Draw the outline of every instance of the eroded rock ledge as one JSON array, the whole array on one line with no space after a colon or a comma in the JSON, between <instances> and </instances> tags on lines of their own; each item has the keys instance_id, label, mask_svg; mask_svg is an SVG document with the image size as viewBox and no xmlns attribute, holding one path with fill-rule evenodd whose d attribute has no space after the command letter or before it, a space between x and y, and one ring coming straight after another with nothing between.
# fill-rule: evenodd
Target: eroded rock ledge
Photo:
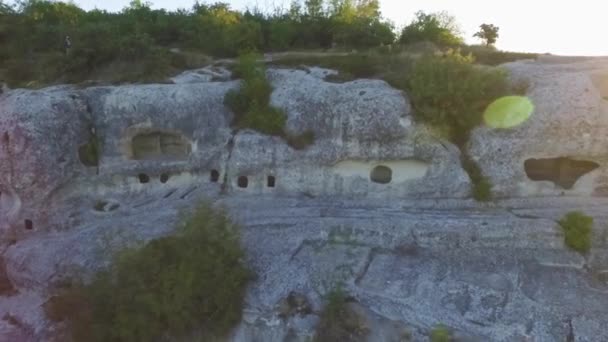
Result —
<instances>
[{"instance_id":1,"label":"eroded rock ledge","mask_svg":"<svg viewBox=\"0 0 608 342\"><path fill-rule=\"evenodd\" d=\"M607 60L594 60L568 64L521 62L506 65L514 79L525 78L532 84L528 94L536 108L530 120L510 130L476 129L468 149L492 183L499 200L485 205L470 200L470 180L461 167L458 148L432 135L427 128L413 122L407 95L378 80L360 80L339 84L324 82L325 70L270 69L267 74L275 89L270 101L288 114L287 130L295 135L312 129L317 140L304 150L295 150L281 139L246 130L234 131L229 124L233 116L223 103L225 93L239 84L232 81L84 88L65 86L36 90L11 90L0 95L0 222L2 259L8 292L0 293L0 338L23 341L48 340L54 329L41 310L54 283L75 272L92 272L104 265L107 248L169 234L182 211L205 199L225 207L243 227L243 240L249 263L259 276L248 292L244 317L232 339L239 341L262 341L304 340L312 334L328 283L343 281L372 328L371 341L389 341L407 330L414 341L426 340L429 328L440 322L452 328L464 340L516 341L531 338L541 341L561 341L569 336L578 341L608 340L604 327L608 324L608 178L608 106L604 79L608 72ZM566 249L555 221L570 210L582 210L596 219L592 249L585 257ZM311 308L304 313L285 316L280 304L294 292L306 298ZM94 164L88 154L91 143L100 149Z\"/></svg>"}]
</instances>

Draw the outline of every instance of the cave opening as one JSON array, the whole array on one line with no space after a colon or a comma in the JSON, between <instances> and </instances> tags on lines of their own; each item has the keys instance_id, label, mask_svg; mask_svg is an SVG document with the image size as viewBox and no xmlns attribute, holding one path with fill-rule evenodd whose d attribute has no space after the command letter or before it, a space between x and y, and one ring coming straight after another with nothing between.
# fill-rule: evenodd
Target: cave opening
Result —
<instances>
[{"instance_id":1,"label":"cave opening","mask_svg":"<svg viewBox=\"0 0 608 342\"><path fill-rule=\"evenodd\" d=\"M240 176L239 178L238 176L237 183L238 187L243 188L247 188L248 186L248 178L245 176Z\"/></svg>"},{"instance_id":2,"label":"cave opening","mask_svg":"<svg viewBox=\"0 0 608 342\"><path fill-rule=\"evenodd\" d=\"M139 175L138 173L138 179L141 184L144 184L149 183L150 179L148 175L144 173L140 173Z\"/></svg>"},{"instance_id":3,"label":"cave opening","mask_svg":"<svg viewBox=\"0 0 608 342\"><path fill-rule=\"evenodd\" d=\"M267 186L274 189L276 182L275 176L269 175L267 178Z\"/></svg>"},{"instance_id":4,"label":"cave opening","mask_svg":"<svg viewBox=\"0 0 608 342\"><path fill-rule=\"evenodd\" d=\"M370 175L370 180L373 182L381 184L387 184L391 182L392 180L392 169L386 166L382 165L377 165L379 166L374 167L371 172Z\"/></svg>"},{"instance_id":5,"label":"cave opening","mask_svg":"<svg viewBox=\"0 0 608 342\"><path fill-rule=\"evenodd\" d=\"M527 159L524 163L524 168L527 176L530 180L537 181L550 181L562 188L567 190L572 189L575 183L584 175L598 168L599 164L592 161L579 160L563 157L557 158Z\"/></svg>"},{"instance_id":6,"label":"cave opening","mask_svg":"<svg viewBox=\"0 0 608 342\"><path fill-rule=\"evenodd\" d=\"M33 224L32 220L29 219L25 219L24 224L26 230L32 230L33 228Z\"/></svg>"},{"instance_id":7,"label":"cave opening","mask_svg":"<svg viewBox=\"0 0 608 342\"><path fill-rule=\"evenodd\" d=\"M131 139L132 158L136 160L165 159L185 159L191 154L191 144L184 136L178 133L168 132L162 132L157 131L153 132L142 133L135 136Z\"/></svg>"},{"instance_id":8,"label":"cave opening","mask_svg":"<svg viewBox=\"0 0 608 342\"><path fill-rule=\"evenodd\" d=\"M218 171L214 169L210 171L210 181L215 183L219 181L219 176L220 176Z\"/></svg>"}]
</instances>

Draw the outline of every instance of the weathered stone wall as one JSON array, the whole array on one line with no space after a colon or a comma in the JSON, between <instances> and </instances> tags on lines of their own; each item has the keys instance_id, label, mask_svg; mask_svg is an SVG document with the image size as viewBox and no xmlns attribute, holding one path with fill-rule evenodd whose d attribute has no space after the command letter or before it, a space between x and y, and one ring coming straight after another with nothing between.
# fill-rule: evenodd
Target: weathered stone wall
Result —
<instances>
[{"instance_id":1,"label":"weathered stone wall","mask_svg":"<svg viewBox=\"0 0 608 342\"><path fill-rule=\"evenodd\" d=\"M568 195L583 196L606 196L608 192L608 155L606 147L606 132L608 132L608 98L603 94L606 90L604 85L608 64L607 59L592 59L585 62L561 64L557 63L545 64L534 62L519 62L505 65L513 79L530 83L530 87L527 95L535 105L535 109L530 119L521 125L512 129L496 130L486 127L477 128L471 138L469 152L480 165L485 175L489 177L494 185L494 190L501 197L515 197ZM567 158L578 161L585 161L597 163L599 167L582 175L570 188L550 181L533 181L526 174L524 164L528 159Z\"/></svg>"},{"instance_id":2,"label":"weathered stone wall","mask_svg":"<svg viewBox=\"0 0 608 342\"><path fill-rule=\"evenodd\" d=\"M225 208L241 226L248 263L258 276L248 290L243 320L231 338L236 341L306 340L312 335L326 291L338 282L344 283L372 331L368 341L393 341L407 330L414 341L427 341L429 329L442 322L466 341L562 341L569 338L578 341L608 340L604 327L608 324L608 219L607 115L603 76L608 68L602 59L567 64L521 62L507 65L514 80L527 79L530 83L529 95L536 108L529 121L509 130L476 129L468 148L501 199L484 205L470 200L470 181L460 164L460 152L454 145L432 136L427 128L414 122L407 95L378 80L360 80L339 84L322 80L332 71L315 68L307 70L270 69L267 74L274 87L271 103L288 113L287 130L294 135L314 131L315 144L298 151L281 138L230 128L232 113L222 104L225 93L239 84L235 81L217 81L180 75L174 84L78 88L66 86L37 90L11 90L0 95L0 261L5 262L0 278L10 282L10 294L0 295L0 340L38 341L51 339L57 326L47 320L42 309L55 283L71 275L88 276L105 265L114 249L171 233L182 214L204 199ZM566 249L556 221L570 210L581 210L595 218L591 252L583 256ZM280 303L294 293L310 303L311 312L291 317L281 316ZM100 147L99 165L84 165L78 152L93 140ZM529 160L552 159L531 166ZM531 180L548 176L556 181Z\"/></svg>"}]
</instances>

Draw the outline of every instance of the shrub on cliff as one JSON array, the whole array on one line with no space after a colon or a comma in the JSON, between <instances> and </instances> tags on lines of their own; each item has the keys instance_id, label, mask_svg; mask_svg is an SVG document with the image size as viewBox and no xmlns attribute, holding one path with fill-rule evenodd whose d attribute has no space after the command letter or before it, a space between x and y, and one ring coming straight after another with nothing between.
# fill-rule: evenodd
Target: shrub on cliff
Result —
<instances>
[{"instance_id":1,"label":"shrub on cliff","mask_svg":"<svg viewBox=\"0 0 608 342\"><path fill-rule=\"evenodd\" d=\"M206 206L201 206L179 228L175 235L152 240L140 248L130 248L119 253L108 270L100 273L87 285L71 285L50 301L46 309L50 318L56 320L67 320L74 341L154 341L163 338L186 337L196 331L215 336L225 335L240 319L245 288L252 275L243 264L244 254L240 246L238 231L223 213L217 213Z\"/></svg>"},{"instance_id":2,"label":"shrub on cliff","mask_svg":"<svg viewBox=\"0 0 608 342\"><path fill-rule=\"evenodd\" d=\"M316 329L314 341L319 342L348 341L365 341L368 334L369 330L363 317L349 306L346 294L341 287L338 287L327 294L327 301L323 310L320 316L320 321Z\"/></svg>"},{"instance_id":3,"label":"shrub on cliff","mask_svg":"<svg viewBox=\"0 0 608 342\"><path fill-rule=\"evenodd\" d=\"M498 98L509 94L510 91L506 73L502 70L480 67L473 64L473 58L469 56L464 56L457 52L451 52L441 57L432 57L421 59L414 65L408 79L407 89L415 109L414 114L417 120L435 125L447 126L449 138L459 145L466 143L471 129L478 125L482 122L483 111L492 102Z\"/></svg>"},{"instance_id":4,"label":"shrub on cliff","mask_svg":"<svg viewBox=\"0 0 608 342\"><path fill-rule=\"evenodd\" d=\"M266 134L275 135L281 135L285 124L286 118L285 114L280 109L270 106L270 96L272 92L272 87L266 77L264 67L258 62L256 54L245 54L240 57L234 69L235 76L242 78L242 83L239 89L228 92L225 98L225 104L234 112L235 116L233 124L238 127L248 127Z\"/></svg>"},{"instance_id":5,"label":"shrub on cliff","mask_svg":"<svg viewBox=\"0 0 608 342\"><path fill-rule=\"evenodd\" d=\"M570 248L581 253L585 253L588 252L591 246L591 237L593 222L593 218L577 211L574 211L567 214L560 220L558 222L565 235L565 244Z\"/></svg>"},{"instance_id":6,"label":"shrub on cliff","mask_svg":"<svg viewBox=\"0 0 608 342\"><path fill-rule=\"evenodd\" d=\"M463 168L468 172L473 184L472 193L475 199L481 201L487 201L491 199L491 185L488 179L482 175L480 168L475 163L466 153L466 146L472 129L483 122L483 113L487 106L495 100L512 92L509 86L506 73L502 70L473 65L473 56L464 56L457 52L450 52L441 57L432 57L421 59L414 65L405 86L411 98L415 110L414 115L417 120L438 127L440 131L445 132L447 138L459 146L463 154L462 159Z\"/></svg>"},{"instance_id":7,"label":"shrub on cliff","mask_svg":"<svg viewBox=\"0 0 608 342\"><path fill-rule=\"evenodd\" d=\"M448 342L451 340L451 336L450 332L447 327L443 325L439 325L437 326L431 330L430 337L430 341L433 342Z\"/></svg>"}]
</instances>

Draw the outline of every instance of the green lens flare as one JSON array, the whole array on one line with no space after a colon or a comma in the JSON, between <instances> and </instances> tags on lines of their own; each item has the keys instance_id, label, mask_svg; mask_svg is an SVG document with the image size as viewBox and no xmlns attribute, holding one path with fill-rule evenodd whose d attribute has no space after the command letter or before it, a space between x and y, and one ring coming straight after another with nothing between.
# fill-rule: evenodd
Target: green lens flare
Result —
<instances>
[{"instance_id":1,"label":"green lens flare","mask_svg":"<svg viewBox=\"0 0 608 342\"><path fill-rule=\"evenodd\" d=\"M524 96L506 96L496 100L487 107L484 113L484 120L487 125L493 128L511 128L519 125L526 121L531 115L534 109L534 106L530 99Z\"/></svg>"}]
</instances>

